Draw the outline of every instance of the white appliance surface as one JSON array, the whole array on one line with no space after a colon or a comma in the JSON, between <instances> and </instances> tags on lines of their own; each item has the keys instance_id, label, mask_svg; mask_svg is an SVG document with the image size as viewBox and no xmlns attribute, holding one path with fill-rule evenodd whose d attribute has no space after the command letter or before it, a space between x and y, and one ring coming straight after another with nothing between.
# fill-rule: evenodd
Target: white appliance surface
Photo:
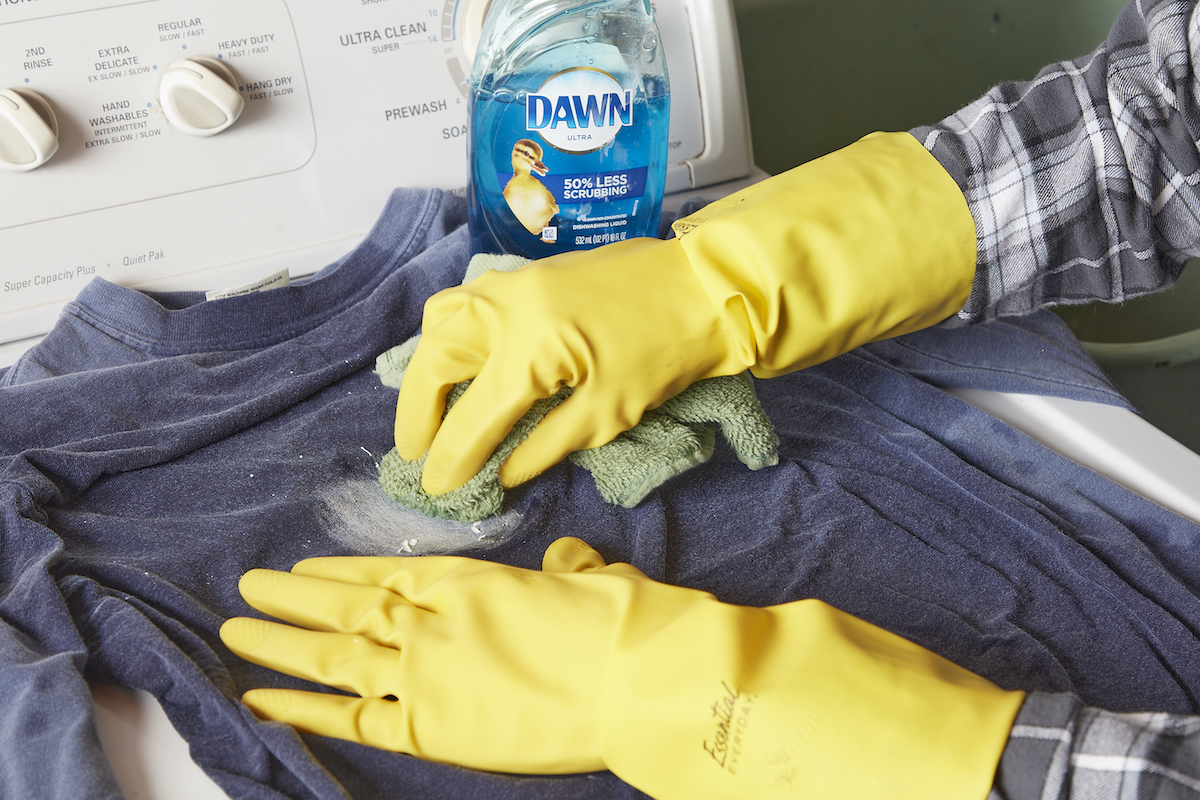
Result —
<instances>
[{"instance_id":1,"label":"white appliance surface","mask_svg":"<svg viewBox=\"0 0 1200 800\"><path fill-rule=\"evenodd\" d=\"M105 685L92 685L91 690L95 707L97 729L101 744L121 790L129 800L227 800L227 795L191 760L187 744L175 730L156 700L149 693Z\"/></svg>"}]
</instances>

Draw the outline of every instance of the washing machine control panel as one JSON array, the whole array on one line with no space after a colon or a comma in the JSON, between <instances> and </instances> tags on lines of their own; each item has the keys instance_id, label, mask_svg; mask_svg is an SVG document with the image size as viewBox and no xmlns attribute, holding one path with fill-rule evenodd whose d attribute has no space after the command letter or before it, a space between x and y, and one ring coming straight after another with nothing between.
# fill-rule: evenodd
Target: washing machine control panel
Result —
<instances>
[{"instance_id":1,"label":"washing machine control panel","mask_svg":"<svg viewBox=\"0 0 1200 800\"><path fill-rule=\"evenodd\" d=\"M299 44L283 0L156 0L146 3L90 8L0 26L0 51L15 63L0 70L15 91L31 90L49 101L59 122L58 152L34 172L10 178L0 189L0 225L7 229L234 183L295 170L311 158L316 146L316 122L309 98ZM40 7L51 0L34 0L24 5ZM224 136L196 136L220 131Z\"/></svg>"},{"instance_id":2,"label":"washing machine control panel","mask_svg":"<svg viewBox=\"0 0 1200 800\"><path fill-rule=\"evenodd\" d=\"M488 0L0 0L0 343L38 334L51 327L60 307L94 277L149 289L209 289L261 277L243 266L278 262L295 273L318 268L366 233L395 186L460 188L466 179L467 77ZM693 185L693 161L714 143L703 91L695 24L712 7L727 7L729 0L658 0L655 5L672 80L671 190Z\"/></svg>"}]
</instances>

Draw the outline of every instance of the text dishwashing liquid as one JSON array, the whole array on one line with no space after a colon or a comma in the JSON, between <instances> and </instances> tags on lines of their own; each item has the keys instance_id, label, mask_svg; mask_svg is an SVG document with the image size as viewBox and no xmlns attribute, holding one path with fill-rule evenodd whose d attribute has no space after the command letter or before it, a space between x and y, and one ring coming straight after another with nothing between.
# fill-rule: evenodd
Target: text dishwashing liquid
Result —
<instances>
[{"instance_id":1,"label":"text dishwashing liquid","mask_svg":"<svg viewBox=\"0 0 1200 800\"><path fill-rule=\"evenodd\" d=\"M471 76L469 104L469 224L472 253L512 253L533 259L641 236L657 236L666 173L670 85L658 30L648 0L495 0L486 17Z\"/></svg>"}]
</instances>

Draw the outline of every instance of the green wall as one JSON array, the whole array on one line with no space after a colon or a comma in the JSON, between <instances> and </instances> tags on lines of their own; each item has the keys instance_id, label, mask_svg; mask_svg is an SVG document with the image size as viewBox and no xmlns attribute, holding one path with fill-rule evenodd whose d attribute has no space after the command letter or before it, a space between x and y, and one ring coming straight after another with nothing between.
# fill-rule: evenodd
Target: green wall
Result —
<instances>
[{"instance_id":1,"label":"green wall","mask_svg":"<svg viewBox=\"0 0 1200 800\"><path fill-rule=\"evenodd\" d=\"M1126 0L901 0L874 2L858 0L733 0L739 29L756 163L772 174L838 148L874 130L901 130L938 121L979 96L998 81L1031 79L1045 64L1090 53L1104 38Z\"/></svg>"}]
</instances>

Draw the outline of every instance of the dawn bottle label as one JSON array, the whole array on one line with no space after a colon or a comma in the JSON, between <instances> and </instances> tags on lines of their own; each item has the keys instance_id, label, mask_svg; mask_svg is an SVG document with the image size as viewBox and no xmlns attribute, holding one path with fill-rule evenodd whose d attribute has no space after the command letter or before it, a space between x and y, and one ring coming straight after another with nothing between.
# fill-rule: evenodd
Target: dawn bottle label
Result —
<instances>
[{"instance_id":1,"label":"dawn bottle label","mask_svg":"<svg viewBox=\"0 0 1200 800\"><path fill-rule=\"evenodd\" d=\"M661 202L660 188L664 174L668 95L649 98L641 85L626 89L618 78L594 67L575 67L559 71L535 85L524 87L508 86L489 93L475 91L472 97L472 118L471 231L473 252L509 252L534 258L574 249L584 249L629 238L656 235Z\"/></svg>"}]
</instances>

